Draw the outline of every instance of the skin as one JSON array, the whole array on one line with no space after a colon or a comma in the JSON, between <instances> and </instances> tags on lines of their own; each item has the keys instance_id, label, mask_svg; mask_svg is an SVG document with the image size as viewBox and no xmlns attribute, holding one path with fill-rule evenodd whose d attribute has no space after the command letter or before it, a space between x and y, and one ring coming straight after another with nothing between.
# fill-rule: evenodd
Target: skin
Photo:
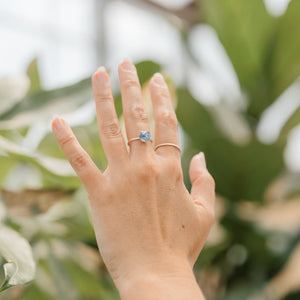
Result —
<instances>
[{"instance_id":1,"label":"skin","mask_svg":"<svg viewBox=\"0 0 300 300\"><path fill-rule=\"evenodd\" d=\"M214 220L214 180L207 170L203 153L193 156L190 166L191 194L185 187L182 174L180 152L175 147L169 146L160 147L155 152L150 142L132 141L128 153L116 114L108 75L102 66L93 76L92 80L100 137L109 165L103 174L97 168L87 153L83 150L66 121L58 117L53 120L52 127L56 138L70 163L85 187L89 196L94 227L100 252L111 276L123 300L147 299L204 299L193 275L193 266L202 249ZM118 67L127 139L138 137L141 130L149 130L148 118L143 104L140 85L135 67L129 59L125 59ZM177 119L171 101L169 90L161 74L156 73L150 81L150 88L155 120L155 144L168 143L178 144Z\"/></svg>"}]
</instances>

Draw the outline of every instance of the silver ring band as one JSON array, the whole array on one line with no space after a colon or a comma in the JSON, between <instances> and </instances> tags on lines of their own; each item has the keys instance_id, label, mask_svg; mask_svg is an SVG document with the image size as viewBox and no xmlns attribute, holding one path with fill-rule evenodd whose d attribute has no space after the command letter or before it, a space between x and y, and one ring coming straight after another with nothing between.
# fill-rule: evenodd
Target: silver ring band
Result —
<instances>
[{"instance_id":1,"label":"silver ring band","mask_svg":"<svg viewBox=\"0 0 300 300\"><path fill-rule=\"evenodd\" d=\"M163 144L159 144L155 146L155 152L159 147L166 146L170 146L174 147L178 150L179 150L180 153L181 151L180 147L176 144L170 143L161 143Z\"/></svg>"}]
</instances>

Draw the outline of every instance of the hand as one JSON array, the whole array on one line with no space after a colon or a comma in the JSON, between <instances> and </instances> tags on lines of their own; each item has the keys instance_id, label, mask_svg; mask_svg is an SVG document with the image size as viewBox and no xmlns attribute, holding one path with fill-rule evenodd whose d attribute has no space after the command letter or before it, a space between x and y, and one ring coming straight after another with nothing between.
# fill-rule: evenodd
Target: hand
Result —
<instances>
[{"instance_id":1,"label":"hand","mask_svg":"<svg viewBox=\"0 0 300 300\"><path fill-rule=\"evenodd\" d=\"M102 174L85 151L81 147L67 123L58 116L53 122L53 131L64 153L85 187L89 195L93 220L98 246L104 261L123 298L134 299L128 296L136 284L155 287L162 281L174 283L173 279L177 279L179 286L182 281L194 282L192 268L204 244L214 220L214 181L207 170L203 153L193 157L190 167L190 177L192 185L191 195L184 185L179 150L171 146L163 146L154 151L151 142L132 141L128 153L116 114L108 76L103 66L93 76L92 81L101 141L108 160L108 169ZM119 73L126 130L128 140L139 136L140 131L149 129L148 118L143 104L137 72L130 60L126 59L119 66ZM178 144L177 121L166 83L161 74L155 74L150 82L150 88L155 121L155 144L168 143Z\"/></svg>"}]
</instances>

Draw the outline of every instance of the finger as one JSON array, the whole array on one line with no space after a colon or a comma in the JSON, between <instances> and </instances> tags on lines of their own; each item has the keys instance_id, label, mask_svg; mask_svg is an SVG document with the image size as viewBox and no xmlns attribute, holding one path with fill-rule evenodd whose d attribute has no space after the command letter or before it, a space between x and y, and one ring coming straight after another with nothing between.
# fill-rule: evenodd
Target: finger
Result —
<instances>
[{"instance_id":1,"label":"finger","mask_svg":"<svg viewBox=\"0 0 300 300\"><path fill-rule=\"evenodd\" d=\"M215 190L215 185L214 181L212 177L207 170L206 165L205 158L203 152L193 157L190 166L190 171L189 169L191 184L192 182L191 196L197 208L202 212L205 207L205 212L209 214L213 220L214 214Z\"/></svg>"},{"instance_id":2,"label":"finger","mask_svg":"<svg viewBox=\"0 0 300 300\"><path fill-rule=\"evenodd\" d=\"M123 107L123 111L125 122L127 136L128 140L134 138L139 137L141 131L150 131L148 121L148 117L142 98L141 88L137 74L136 68L129 59L125 59L119 66L119 75L121 90ZM134 141L130 142L130 148L133 154L137 152L137 156L145 151L154 151L150 142L141 142L139 139Z\"/></svg>"},{"instance_id":3,"label":"finger","mask_svg":"<svg viewBox=\"0 0 300 300\"><path fill-rule=\"evenodd\" d=\"M103 176L99 170L90 157L83 149L76 138L71 129L64 119L57 117L52 121L52 126L53 132L59 144L66 156L71 165L85 187L88 193L92 193L95 188L99 186L103 180Z\"/></svg>"},{"instance_id":4,"label":"finger","mask_svg":"<svg viewBox=\"0 0 300 300\"><path fill-rule=\"evenodd\" d=\"M109 78L106 72L104 67L101 67L93 76L92 80L94 97L96 107L97 119L99 130L99 132L103 148L108 160L109 165L113 168L115 166L119 168L122 165L128 160L128 154L123 136L120 127L115 108L111 90L110 85Z\"/></svg>"},{"instance_id":5,"label":"finger","mask_svg":"<svg viewBox=\"0 0 300 300\"><path fill-rule=\"evenodd\" d=\"M177 128L178 124L177 118L173 107L171 98L169 90L165 81L163 77L160 73L156 73L152 78L150 82L150 89L151 97L153 105L153 109L155 122L155 146L164 143L169 143L173 144L178 145L178 132ZM168 157L172 155L180 159L180 151L175 147L169 145L157 148L156 153L160 155Z\"/></svg>"}]
</instances>

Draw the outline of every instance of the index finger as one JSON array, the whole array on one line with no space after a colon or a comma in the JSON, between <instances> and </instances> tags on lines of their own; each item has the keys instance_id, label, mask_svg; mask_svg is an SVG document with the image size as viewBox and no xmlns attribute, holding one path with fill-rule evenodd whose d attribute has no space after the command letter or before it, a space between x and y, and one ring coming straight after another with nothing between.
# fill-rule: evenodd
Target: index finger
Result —
<instances>
[{"instance_id":1,"label":"index finger","mask_svg":"<svg viewBox=\"0 0 300 300\"><path fill-rule=\"evenodd\" d=\"M90 157L84 150L79 143L71 129L65 120L61 118L57 117L52 121L52 126L53 132L61 148L65 154L68 160L76 173L85 187L88 193L92 194L95 187L99 186L99 183L103 182L103 175L94 163Z\"/></svg>"}]
</instances>

